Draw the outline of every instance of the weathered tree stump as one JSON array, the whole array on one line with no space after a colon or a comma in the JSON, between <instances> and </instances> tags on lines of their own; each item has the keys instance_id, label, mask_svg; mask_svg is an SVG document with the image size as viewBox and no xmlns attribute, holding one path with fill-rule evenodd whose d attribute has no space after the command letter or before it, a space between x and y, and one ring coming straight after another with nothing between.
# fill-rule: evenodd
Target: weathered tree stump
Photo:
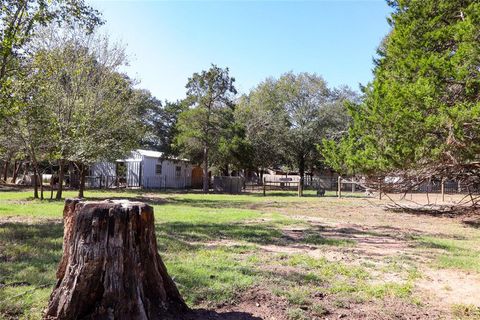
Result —
<instances>
[{"instance_id":1,"label":"weathered tree stump","mask_svg":"<svg viewBox=\"0 0 480 320\"><path fill-rule=\"evenodd\" d=\"M63 256L57 271L57 283L51 295L48 307L45 314L45 319L181 319L188 309L166 269L158 253L155 235L153 208L140 202L116 201L83 202L76 199L67 199L64 208L64 228Z\"/></svg>"}]
</instances>

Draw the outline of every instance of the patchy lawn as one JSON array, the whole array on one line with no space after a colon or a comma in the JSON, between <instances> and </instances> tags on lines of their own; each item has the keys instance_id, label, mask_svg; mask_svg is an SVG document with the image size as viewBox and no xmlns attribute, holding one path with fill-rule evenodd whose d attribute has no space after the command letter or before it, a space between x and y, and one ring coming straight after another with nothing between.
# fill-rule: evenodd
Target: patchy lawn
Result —
<instances>
[{"instance_id":1,"label":"patchy lawn","mask_svg":"<svg viewBox=\"0 0 480 320\"><path fill-rule=\"evenodd\" d=\"M480 225L478 216L454 218L387 212L379 208L380 200L351 197L340 199L333 197L316 198L312 196L299 199L291 193L248 194L235 196L169 193L155 193L140 191L98 192L88 191L87 196L94 198L126 198L144 201L154 206L159 249L169 271L191 308L215 310L215 319L335 319L339 318L400 319L480 319ZM55 281L55 271L61 255L63 230L62 218L63 202L31 200L31 192L0 192L0 319L40 319Z\"/></svg>"}]
</instances>

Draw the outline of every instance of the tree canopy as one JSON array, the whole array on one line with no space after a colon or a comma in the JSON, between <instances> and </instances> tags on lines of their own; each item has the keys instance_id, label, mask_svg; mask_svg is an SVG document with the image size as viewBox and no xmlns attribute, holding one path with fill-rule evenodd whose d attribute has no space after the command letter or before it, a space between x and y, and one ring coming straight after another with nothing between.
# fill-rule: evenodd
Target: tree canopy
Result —
<instances>
[{"instance_id":1,"label":"tree canopy","mask_svg":"<svg viewBox=\"0 0 480 320\"><path fill-rule=\"evenodd\" d=\"M209 69L200 73L194 73L186 85L187 93L186 104L190 106L189 109L180 114L177 127L178 131L176 142L182 154L190 159L202 159L204 175L203 186L204 192L208 192L209 186L208 174L210 165L210 156L218 152L219 141L225 134L233 120L232 114L234 107L233 97L237 92L234 86L235 79L229 75L229 68L223 69L213 64Z\"/></svg>"},{"instance_id":2,"label":"tree canopy","mask_svg":"<svg viewBox=\"0 0 480 320\"><path fill-rule=\"evenodd\" d=\"M323 164L321 155L316 147L323 140L346 130L349 122L349 118L343 104L346 99L351 99L355 97L354 92L347 88L335 89L330 89L322 77L315 74L305 73L295 74L290 72L284 74L278 79L269 78L252 90L250 94L240 101L238 114L246 129L246 136L253 151L252 159L254 164L263 168L282 165L286 165L298 171L301 178L300 194L303 187L303 179L306 171L312 172Z\"/></svg>"},{"instance_id":3,"label":"tree canopy","mask_svg":"<svg viewBox=\"0 0 480 320\"><path fill-rule=\"evenodd\" d=\"M395 174L407 177L425 178L437 175L462 178L469 177L479 169L480 135L480 7L479 1L441 0L400 0L388 2L394 10L389 20L392 29L379 48L374 71L374 81L364 88L364 102L350 106L349 111L354 121L348 136L343 138L339 144L335 141L324 142L324 149L328 163L340 172L379 175Z\"/></svg>"},{"instance_id":4,"label":"tree canopy","mask_svg":"<svg viewBox=\"0 0 480 320\"><path fill-rule=\"evenodd\" d=\"M71 1L59 0L0 0L0 99L0 112L8 114L13 103L9 89L15 77L20 71L22 59L28 56L29 51L27 46L32 38L40 27L44 27L52 23L56 23L73 26L80 26L88 33L92 33L96 26L103 23L99 12L86 4L83 0L75 0Z\"/></svg>"}]
</instances>

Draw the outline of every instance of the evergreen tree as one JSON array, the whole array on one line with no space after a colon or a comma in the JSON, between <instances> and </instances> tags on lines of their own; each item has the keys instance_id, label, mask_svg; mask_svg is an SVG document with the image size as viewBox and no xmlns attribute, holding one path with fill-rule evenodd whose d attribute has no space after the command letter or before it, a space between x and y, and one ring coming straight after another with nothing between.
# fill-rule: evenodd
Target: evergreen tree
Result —
<instances>
[{"instance_id":1,"label":"evergreen tree","mask_svg":"<svg viewBox=\"0 0 480 320\"><path fill-rule=\"evenodd\" d=\"M436 175L463 179L474 176L478 177L480 145L480 2L473 0L395 0L388 3L394 10L389 20L392 29L378 50L379 57L375 60L374 79L364 90L365 96L363 103L349 105L349 111L353 118L353 125L347 137L341 138L341 143L331 140L323 143L323 151L329 165L342 172L371 174L383 176L389 174L402 175L406 178L429 178Z\"/></svg>"}]
</instances>

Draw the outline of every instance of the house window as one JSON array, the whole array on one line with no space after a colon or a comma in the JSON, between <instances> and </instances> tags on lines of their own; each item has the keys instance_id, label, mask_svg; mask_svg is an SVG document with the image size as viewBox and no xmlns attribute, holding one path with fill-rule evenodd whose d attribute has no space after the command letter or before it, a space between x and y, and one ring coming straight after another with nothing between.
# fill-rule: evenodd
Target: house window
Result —
<instances>
[{"instance_id":1,"label":"house window","mask_svg":"<svg viewBox=\"0 0 480 320\"><path fill-rule=\"evenodd\" d=\"M155 174L157 175L161 175L162 173L162 165L161 163L157 163L155 167Z\"/></svg>"},{"instance_id":2,"label":"house window","mask_svg":"<svg viewBox=\"0 0 480 320\"><path fill-rule=\"evenodd\" d=\"M181 166L176 166L176 176L177 178L181 176Z\"/></svg>"}]
</instances>

